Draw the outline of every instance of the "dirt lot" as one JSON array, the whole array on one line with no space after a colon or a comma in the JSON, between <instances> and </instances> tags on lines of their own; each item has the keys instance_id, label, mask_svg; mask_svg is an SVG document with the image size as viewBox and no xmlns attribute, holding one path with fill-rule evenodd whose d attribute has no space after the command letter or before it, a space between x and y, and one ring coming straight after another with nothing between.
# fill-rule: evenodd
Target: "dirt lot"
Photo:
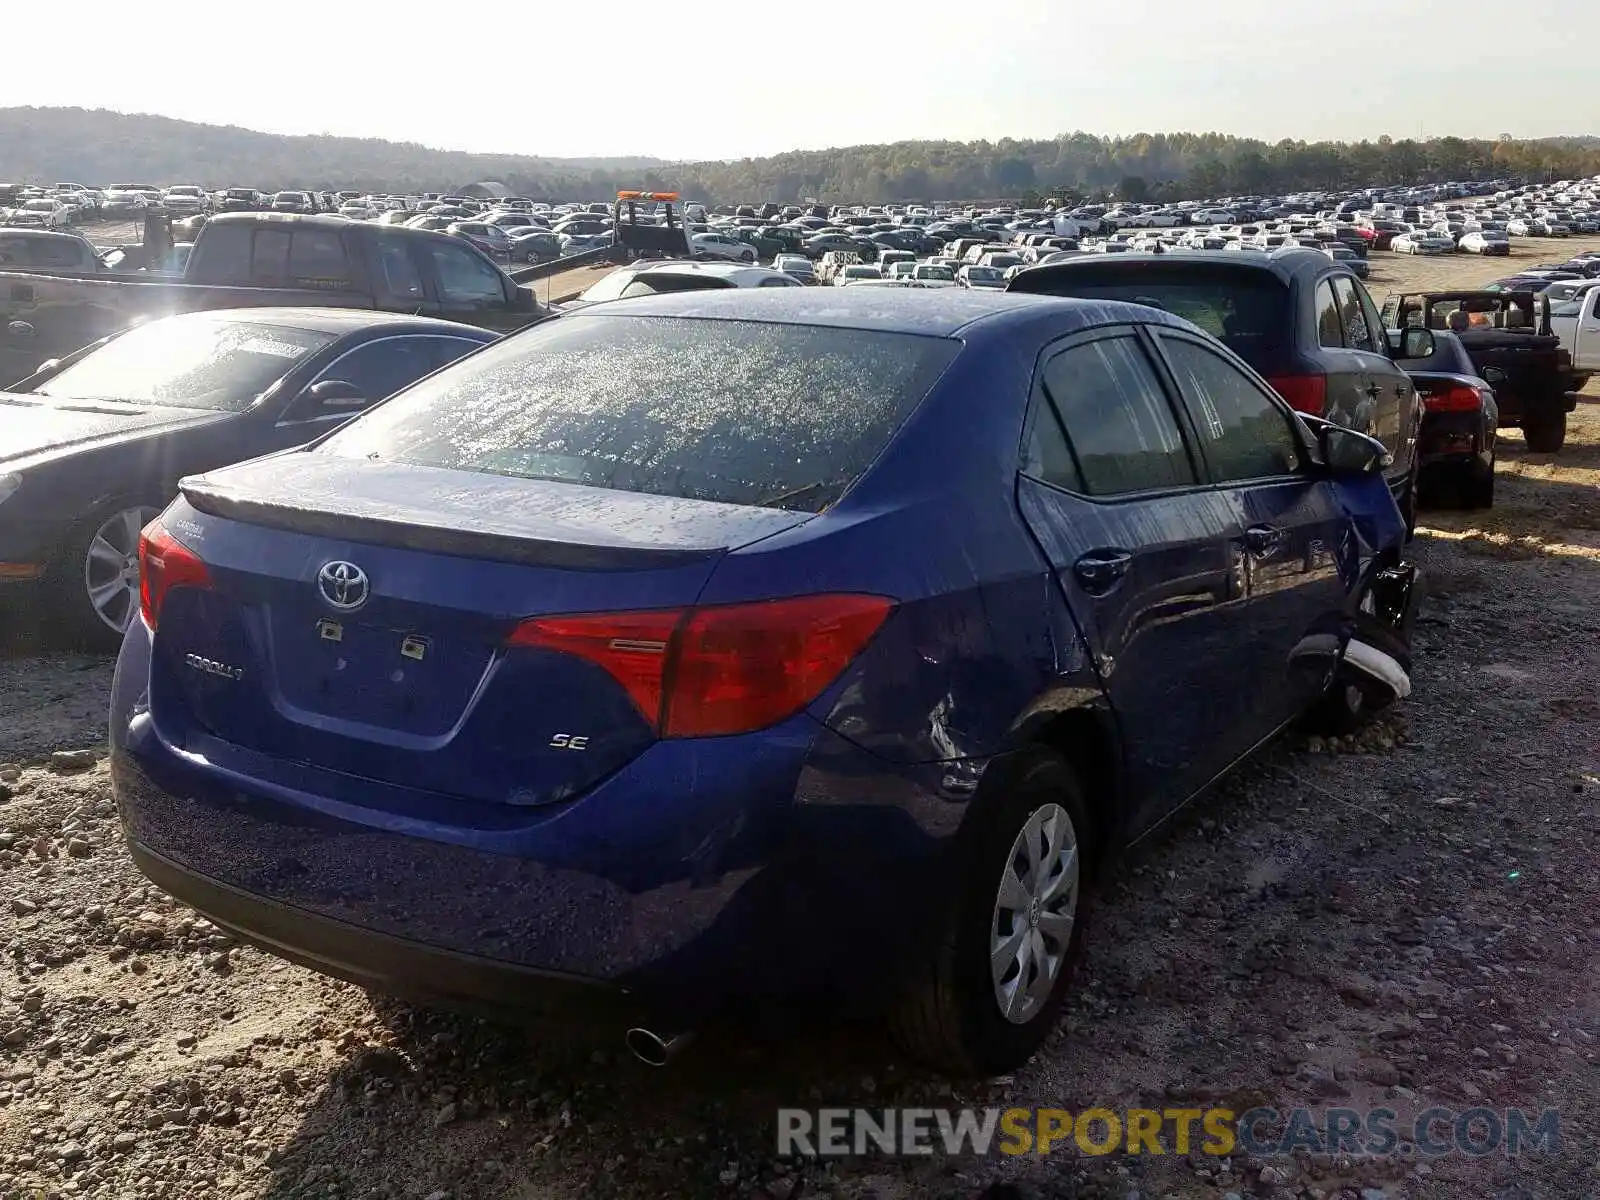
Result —
<instances>
[{"instance_id":1,"label":"dirt lot","mask_svg":"<svg viewBox=\"0 0 1600 1200\"><path fill-rule=\"evenodd\" d=\"M1418 630L1416 695L1351 746L1286 740L1129 857L1101 897L1086 968L1057 1040L1017 1077L953 1088L891 1058L877 1029L806 1029L781 1042L712 1035L660 1073L636 1066L619 1048L407 1009L236 946L141 882L119 843L101 750L109 662L37 650L25 628L1 670L0 836L0 1196L524 1198L636 1197L1072 1197L1571 1198L1600 1196L1600 905L1600 737L1600 396L1581 404L1560 457L1529 456L1514 431L1504 436L1497 506L1487 514L1425 514L1417 549L1433 584ZM1532 1157L1255 1160L1167 1157L851 1160L825 1168L775 1158L773 1110L780 1105L1168 1106L1183 1101L1290 1105L1560 1109L1560 1152ZM1372 290L1468 284L1507 272L1507 263L1382 257ZM1577 241L1521 252L1530 261L1579 249Z\"/></svg>"}]
</instances>

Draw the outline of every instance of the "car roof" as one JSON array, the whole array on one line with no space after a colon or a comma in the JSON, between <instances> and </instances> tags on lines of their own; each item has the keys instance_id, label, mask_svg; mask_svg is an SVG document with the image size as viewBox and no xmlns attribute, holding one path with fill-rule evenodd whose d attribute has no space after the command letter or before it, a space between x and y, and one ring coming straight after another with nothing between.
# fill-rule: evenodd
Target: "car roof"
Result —
<instances>
[{"instance_id":1,"label":"car roof","mask_svg":"<svg viewBox=\"0 0 1600 1200\"><path fill-rule=\"evenodd\" d=\"M259 307L255 308L218 309L182 314L176 319L189 318L199 320L222 318L290 328L314 330L341 336L358 331L376 328L391 328L397 331L446 334L488 341L498 335L479 327L433 318L355 308L283 307Z\"/></svg>"},{"instance_id":2,"label":"car roof","mask_svg":"<svg viewBox=\"0 0 1600 1200\"><path fill-rule=\"evenodd\" d=\"M1319 250L1296 245L1263 252L1222 256L1213 252L1195 251L1168 251L1160 254L1132 251L1109 255L1092 254L1035 266L1022 273L1035 280L1048 274L1079 274L1117 263L1117 269L1128 269L1128 264L1154 264L1168 269L1183 264L1192 264L1213 269L1268 272L1287 284L1306 272L1324 273L1334 261Z\"/></svg>"},{"instance_id":3,"label":"car roof","mask_svg":"<svg viewBox=\"0 0 1600 1200\"><path fill-rule=\"evenodd\" d=\"M592 314L756 321L799 324L942 337L954 337L981 325L993 329L1015 328L1050 319L1054 336L1117 320L1190 327L1188 323L1170 313L1132 304L957 289L934 290L785 288L748 290L714 289L640 297L618 306L596 305L574 314L580 320Z\"/></svg>"},{"instance_id":4,"label":"car roof","mask_svg":"<svg viewBox=\"0 0 1600 1200\"><path fill-rule=\"evenodd\" d=\"M69 239L82 243L88 240L85 235L74 231L32 229L26 227L6 226L0 228L0 235L8 239L25 239L38 240Z\"/></svg>"}]
</instances>

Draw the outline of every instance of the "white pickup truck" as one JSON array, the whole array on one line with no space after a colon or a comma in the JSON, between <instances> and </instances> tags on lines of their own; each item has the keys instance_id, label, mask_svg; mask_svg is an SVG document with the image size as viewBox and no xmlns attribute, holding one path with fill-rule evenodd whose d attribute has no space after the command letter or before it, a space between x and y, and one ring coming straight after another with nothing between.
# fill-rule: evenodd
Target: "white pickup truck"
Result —
<instances>
[{"instance_id":1,"label":"white pickup truck","mask_svg":"<svg viewBox=\"0 0 1600 1200\"><path fill-rule=\"evenodd\" d=\"M1551 332L1558 337L1570 356L1574 390L1584 387L1590 377L1600 372L1600 286L1595 286L1570 299L1552 304L1550 311Z\"/></svg>"}]
</instances>

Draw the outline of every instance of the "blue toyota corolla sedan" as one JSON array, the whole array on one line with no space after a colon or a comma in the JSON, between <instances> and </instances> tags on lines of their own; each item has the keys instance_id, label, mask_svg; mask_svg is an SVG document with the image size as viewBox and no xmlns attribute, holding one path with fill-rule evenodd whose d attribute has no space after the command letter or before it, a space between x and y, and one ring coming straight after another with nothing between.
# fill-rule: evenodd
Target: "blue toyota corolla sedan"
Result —
<instances>
[{"instance_id":1,"label":"blue toyota corolla sedan","mask_svg":"<svg viewBox=\"0 0 1600 1200\"><path fill-rule=\"evenodd\" d=\"M800 1000L835 1011L886 1008L909 1049L957 1071L999 1072L1025 1060L1048 1033L1066 993L1090 871L1299 717L1347 725L1409 690L1407 640L1414 572L1400 557L1405 527L1384 485L1382 447L1362 435L1297 415L1236 357L1188 323L1154 308L1029 296L795 290L683 293L594 307L538 325L427 379L311 446L191 478L141 540L142 611L121 648L111 713L114 779L132 855L150 879L246 940L313 968L400 995L534 1013L615 1014L640 1056L662 1061L679 1030Z\"/></svg>"}]
</instances>

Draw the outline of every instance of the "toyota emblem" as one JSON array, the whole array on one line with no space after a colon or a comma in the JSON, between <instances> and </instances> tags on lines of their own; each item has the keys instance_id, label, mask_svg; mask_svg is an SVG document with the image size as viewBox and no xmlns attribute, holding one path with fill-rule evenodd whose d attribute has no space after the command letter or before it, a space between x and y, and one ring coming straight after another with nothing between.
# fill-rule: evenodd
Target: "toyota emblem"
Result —
<instances>
[{"instance_id":1,"label":"toyota emblem","mask_svg":"<svg viewBox=\"0 0 1600 1200\"><path fill-rule=\"evenodd\" d=\"M320 570L318 576L318 586L324 600L333 608L340 611L352 611L364 605L369 597L370 585L367 575L359 566L347 561L335 561L325 564Z\"/></svg>"}]
</instances>

